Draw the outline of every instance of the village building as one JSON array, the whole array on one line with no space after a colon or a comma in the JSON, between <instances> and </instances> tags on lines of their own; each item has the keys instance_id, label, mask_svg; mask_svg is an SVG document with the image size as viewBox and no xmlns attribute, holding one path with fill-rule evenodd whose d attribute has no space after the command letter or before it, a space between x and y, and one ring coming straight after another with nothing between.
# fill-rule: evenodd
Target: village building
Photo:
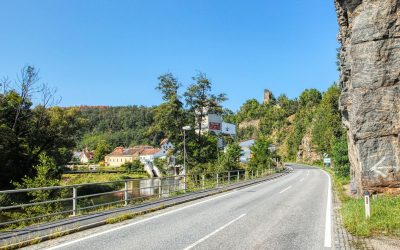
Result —
<instances>
[{"instance_id":1,"label":"village building","mask_svg":"<svg viewBox=\"0 0 400 250\"><path fill-rule=\"evenodd\" d=\"M154 147L148 146L138 146L129 148L119 147L115 148L113 152L105 156L105 165L108 166L114 167L118 167L126 163L136 161L134 160L139 160L140 153L145 150L147 149L151 149Z\"/></svg>"},{"instance_id":2,"label":"village building","mask_svg":"<svg viewBox=\"0 0 400 250\"><path fill-rule=\"evenodd\" d=\"M120 147L115 148L113 152L105 156L105 165L112 167L119 167L126 163L132 162L138 160L142 163L146 164L154 161L154 159L159 158L166 157L168 150L161 148L155 148L151 146L136 146L128 148ZM170 146L167 142L164 146Z\"/></svg>"},{"instance_id":3,"label":"village building","mask_svg":"<svg viewBox=\"0 0 400 250\"><path fill-rule=\"evenodd\" d=\"M174 149L174 145L168 140L170 139L165 138L167 139L163 139L160 144L160 147L165 150L170 151L168 150L172 150Z\"/></svg>"},{"instance_id":4,"label":"village building","mask_svg":"<svg viewBox=\"0 0 400 250\"><path fill-rule=\"evenodd\" d=\"M140 159L141 163L146 164L153 162L155 158L166 158L167 152L167 150L163 149L155 148L151 148L153 149L146 149L141 152L139 158L140 156Z\"/></svg>"},{"instance_id":5,"label":"village building","mask_svg":"<svg viewBox=\"0 0 400 250\"><path fill-rule=\"evenodd\" d=\"M86 150L75 152L73 154L73 162L78 162L82 164L86 164L93 160L94 153L93 152L88 150L89 149L84 149Z\"/></svg>"}]
</instances>

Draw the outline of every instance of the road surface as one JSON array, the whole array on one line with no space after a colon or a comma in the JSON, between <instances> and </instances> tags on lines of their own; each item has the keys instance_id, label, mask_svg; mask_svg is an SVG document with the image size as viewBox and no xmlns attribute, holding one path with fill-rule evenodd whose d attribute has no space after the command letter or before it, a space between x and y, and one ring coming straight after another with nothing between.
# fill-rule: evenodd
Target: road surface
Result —
<instances>
[{"instance_id":1,"label":"road surface","mask_svg":"<svg viewBox=\"0 0 400 250\"><path fill-rule=\"evenodd\" d=\"M108 228L81 236L77 235L64 242L53 243L49 249L83 249L87 250L96 249L224 249L329 249L331 245L331 207L330 180L328 175L322 170L295 165L293 172L283 177L246 188L225 193L180 206L146 217L140 218Z\"/></svg>"}]
</instances>

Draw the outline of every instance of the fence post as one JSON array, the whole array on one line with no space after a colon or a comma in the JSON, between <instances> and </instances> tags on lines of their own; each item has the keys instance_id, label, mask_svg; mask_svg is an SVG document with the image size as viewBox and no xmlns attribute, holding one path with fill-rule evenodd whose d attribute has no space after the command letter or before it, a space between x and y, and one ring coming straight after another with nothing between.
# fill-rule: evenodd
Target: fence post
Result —
<instances>
[{"instance_id":1,"label":"fence post","mask_svg":"<svg viewBox=\"0 0 400 250\"><path fill-rule=\"evenodd\" d=\"M217 172L216 177L216 186L218 189L219 185L219 175Z\"/></svg>"},{"instance_id":2,"label":"fence post","mask_svg":"<svg viewBox=\"0 0 400 250\"><path fill-rule=\"evenodd\" d=\"M162 180L163 179L159 178L159 187L158 188L159 198L161 198L162 194ZM175 186L175 182L174 180L174 184Z\"/></svg>"},{"instance_id":3,"label":"fence post","mask_svg":"<svg viewBox=\"0 0 400 250\"><path fill-rule=\"evenodd\" d=\"M72 207L73 212L73 216L76 216L78 211L77 210L77 187L73 187L73 209Z\"/></svg>"},{"instance_id":4,"label":"fence post","mask_svg":"<svg viewBox=\"0 0 400 250\"><path fill-rule=\"evenodd\" d=\"M125 188L124 186L124 205L127 206L128 204L128 198L129 200L128 194L129 196L128 191L128 181L125 181L124 184Z\"/></svg>"},{"instance_id":5,"label":"fence post","mask_svg":"<svg viewBox=\"0 0 400 250\"><path fill-rule=\"evenodd\" d=\"M240 180L240 171L237 171L237 182L241 181Z\"/></svg>"},{"instance_id":6,"label":"fence post","mask_svg":"<svg viewBox=\"0 0 400 250\"><path fill-rule=\"evenodd\" d=\"M204 191L205 187L205 176L203 173L202 178L202 188Z\"/></svg>"},{"instance_id":7,"label":"fence post","mask_svg":"<svg viewBox=\"0 0 400 250\"><path fill-rule=\"evenodd\" d=\"M371 217L370 210L370 194L367 190L364 194L365 210L365 215L366 219L369 219Z\"/></svg>"},{"instance_id":8,"label":"fence post","mask_svg":"<svg viewBox=\"0 0 400 250\"><path fill-rule=\"evenodd\" d=\"M228 171L228 186L230 183L230 171Z\"/></svg>"}]
</instances>

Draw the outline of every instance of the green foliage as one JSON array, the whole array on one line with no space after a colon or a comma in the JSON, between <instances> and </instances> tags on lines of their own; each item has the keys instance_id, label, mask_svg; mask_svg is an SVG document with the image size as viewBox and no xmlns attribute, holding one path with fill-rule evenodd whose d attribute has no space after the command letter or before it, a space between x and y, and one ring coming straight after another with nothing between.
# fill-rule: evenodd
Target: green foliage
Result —
<instances>
[{"instance_id":1,"label":"green foliage","mask_svg":"<svg viewBox=\"0 0 400 250\"><path fill-rule=\"evenodd\" d=\"M175 77L171 74L166 74L159 77L159 83L156 89L162 93L164 102L160 105L154 110L154 121L148 133L152 134L157 141L157 143L163 139L168 138L174 145L176 150L182 150L182 145L183 137L182 128L187 121L187 114L183 108L183 104L178 93L178 91L181 85Z\"/></svg>"},{"instance_id":2,"label":"green foliage","mask_svg":"<svg viewBox=\"0 0 400 250\"><path fill-rule=\"evenodd\" d=\"M144 171L144 166L139 160L135 160L132 162L128 162L124 163L121 167L125 169L128 173L142 171Z\"/></svg>"},{"instance_id":3,"label":"green foliage","mask_svg":"<svg viewBox=\"0 0 400 250\"><path fill-rule=\"evenodd\" d=\"M331 154L332 159L334 164L334 168L335 174L336 175L340 177L349 177L350 175L350 167L348 153L348 145L347 138L344 134L343 136L334 140L332 149Z\"/></svg>"},{"instance_id":4,"label":"green foliage","mask_svg":"<svg viewBox=\"0 0 400 250\"><path fill-rule=\"evenodd\" d=\"M78 146L81 149L87 148L92 149L96 149L98 144L106 142L112 148L119 146L127 146L141 144L150 144L153 138L147 134L148 127L152 125L154 121L154 108L150 108L139 106L113 107L84 107L74 108L79 110L81 119L85 120L87 124L84 128L82 137L79 141Z\"/></svg>"},{"instance_id":5,"label":"green foliage","mask_svg":"<svg viewBox=\"0 0 400 250\"><path fill-rule=\"evenodd\" d=\"M168 167L167 160L166 158L162 159L161 158L157 158L153 160L155 161L153 162L156 167L161 171L164 176L165 174L166 176Z\"/></svg>"},{"instance_id":6,"label":"green foliage","mask_svg":"<svg viewBox=\"0 0 400 250\"><path fill-rule=\"evenodd\" d=\"M349 200L343 204L342 211L343 221L345 226L349 231L349 232L358 236L362 236L367 237L375 235L380 235L400 237L400 197L380 197L376 199L371 199L371 217L369 220L365 219L364 208L364 203L363 199L354 200L354 199Z\"/></svg>"},{"instance_id":7,"label":"green foliage","mask_svg":"<svg viewBox=\"0 0 400 250\"><path fill-rule=\"evenodd\" d=\"M269 150L270 144L271 146L271 141L265 138L265 137L261 137L256 140L254 145L251 148L252 158L250 159L248 169L253 171L258 170L266 169L269 168L274 167L272 159L277 156L274 153Z\"/></svg>"},{"instance_id":8,"label":"green foliage","mask_svg":"<svg viewBox=\"0 0 400 250\"><path fill-rule=\"evenodd\" d=\"M36 93L38 79L38 75L37 71L34 67L28 66L23 69L18 81L16 89L6 89L0 96L0 173L0 189L8 189L12 188L11 181L18 182L25 176L35 176L36 172L33 166L39 163L39 154L45 153L56 161L56 165L62 165L67 163L71 158L71 151L75 146L76 141L84 122L79 116L79 110L75 109L65 109L54 107L50 108L45 105L49 105L53 97L53 92L45 85L41 86L42 92ZM34 107L32 105L32 98L37 97L35 94L41 94L42 103Z\"/></svg>"},{"instance_id":9,"label":"green foliage","mask_svg":"<svg viewBox=\"0 0 400 250\"><path fill-rule=\"evenodd\" d=\"M221 172L233 170L238 169L240 166L239 161L242 154L242 152L241 147L236 143L234 143L232 144L227 145L225 153L224 153L218 157L220 158L217 160L217 168L215 169L217 172Z\"/></svg>"},{"instance_id":10,"label":"green foliage","mask_svg":"<svg viewBox=\"0 0 400 250\"><path fill-rule=\"evenodd\" d=\"M263 113L262 105L255 99L249 99L251 100L247 100L241 107L237 114L237 121L240 122L245 121L258 119L262 117Z\"/></svg>"},{"instance_id":11,"label":"green foliage","mask_svg":"<svg viewBox=\"0 0 400 250\"><path fill-rule=\"evenodd\" d=\"M222 93L217 95L212 94L212 84L211 82L204 73L199 73L197 76L193 77L194 83L189 86L184 95L186 101L186 105L189 109L188 112L190 125L193 127L201 128L202 122L207 113L218 114L223 114L223 109L221 103L227 100L226 95ZM200 129L198 135L200 138Z\"/></svg>"},{"instance_id":12,"label":"green foliage","mask_svg":"<svg viewBox=\"0 0 400 250\"><path fill-rule=\"evenodd\" d=\"M339 137L344 133L341 123L341 116L338 105L338 102L340 94L340 90L338 86L334 83L323 95L322 101L316 110L314 117L314 121L312 127L312 141L315 146L317 150L320 154L326 153L330 153L332 146L334 140Z\"/></svg>"},{"instance_id":13,"label":"green foliage","mask_svg":"<svg viewBox=\"0 0 400 250\"><path fill-rule=\"evenodd\" d=\"M105 141L100 141L97 145L95 151L94 150L93 160L96 164L97 163L104 160L105 155L109 154L112 150L112 147Z\"/></svg>"},{"instance_id":14,"label":"green foliage","mask_svg":"<svg viewBox=\"0 0 400 250\"><path fill-rule=\"evenodd\" d=\"M43 153L39 157L39 164L33 167L37 174L33 177L23 177L20 183L13 183L17 189L35 188L39 187L58 186L60 182L60 172L56 165L55 161ZM39 205L29 206L24 209L24 213L20 214L11 214L14 216L25 218L30 218L35 216L49 214L54 213L61 210L61 204L57 202L53 203ZM28 192L28 198L30 203L37 202L52 200L59 198L61 194L59 190L42 190L36 191Z\"/></svg>"}]
</instances>

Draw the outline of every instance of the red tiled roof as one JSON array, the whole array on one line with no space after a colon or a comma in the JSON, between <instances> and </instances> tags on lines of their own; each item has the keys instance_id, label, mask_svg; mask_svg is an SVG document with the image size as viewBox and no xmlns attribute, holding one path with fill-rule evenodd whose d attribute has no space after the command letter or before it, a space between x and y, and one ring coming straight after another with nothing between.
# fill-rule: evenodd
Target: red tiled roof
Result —
<instances>
[{"instance_id":1,"label":"red tiled roof","mask_svg":"<svg viewBox=\"0 0 400 250\"><path fill-rule=\"evenodd\" d=\"M161 151L161 149L155 148L151 149L145 149L139 154L142 155L153 155Z\"/></svg>"},{"instance_id":2,"label":"red tiled roof","mask_svg":"<svg viewBox=\"0 0 400 250\"><path fill-rule=\"evenodd\" d=\"M164 139L160 142L160 146L161 145L165 144L169 142L169 140L170 139L166 138Z\"/></svg>"}]
</instances>

